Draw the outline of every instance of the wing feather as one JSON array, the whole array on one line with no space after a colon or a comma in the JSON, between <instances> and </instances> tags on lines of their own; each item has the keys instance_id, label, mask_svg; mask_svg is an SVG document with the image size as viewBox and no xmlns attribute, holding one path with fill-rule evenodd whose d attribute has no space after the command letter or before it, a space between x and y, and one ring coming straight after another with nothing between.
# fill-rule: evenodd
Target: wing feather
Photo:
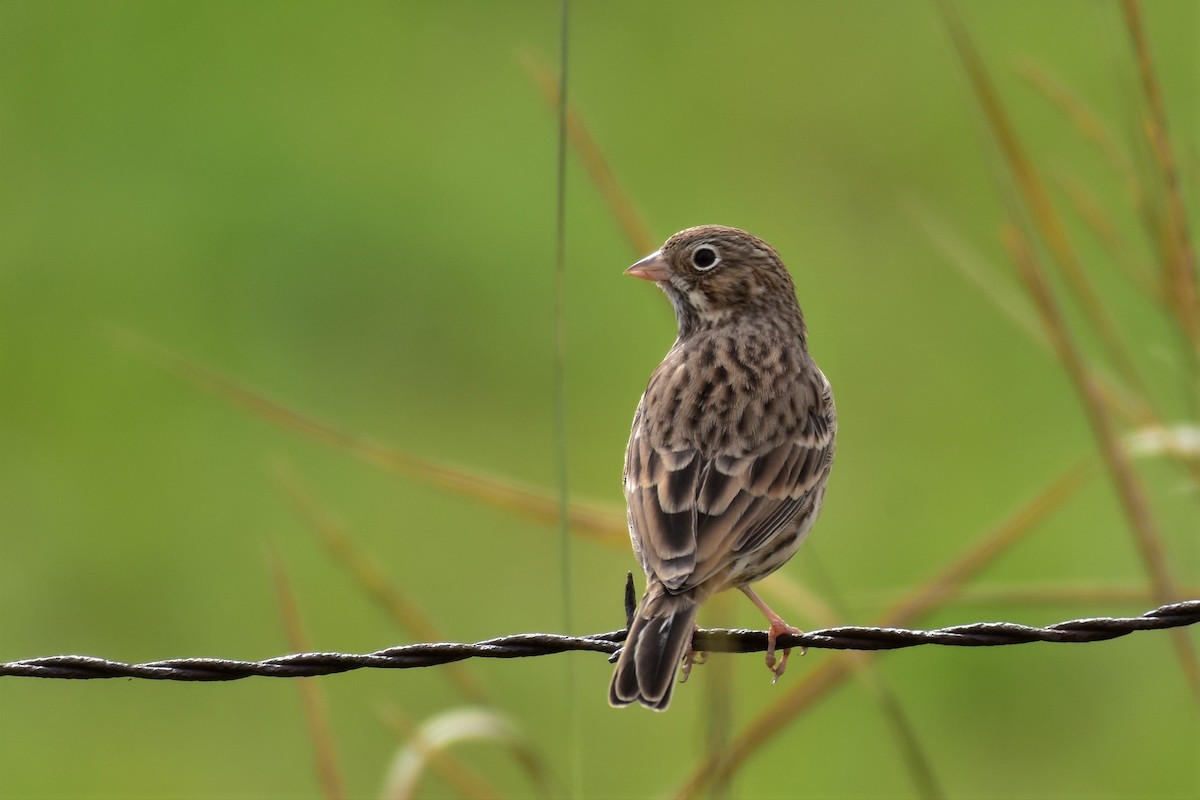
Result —
<instances>
[{"instance_id":1,"label":"wing feather","mask_svg":"<svg viewBox=\"0 0 1200 800\"><path fill-rule=\"evenodd\" d=\"M729 571L737 559L765 544L810 510L826 479L833 454L835 421L832 397L823 375L814 366L811 380L793 384L790 404L795 410L792 425L781 425L778 437L746 452L715 454L705 459L698 447L687 447L678 437L647 427L640 404L626 456L625 484L632 538L648 573L658 578L671 594L688 591ZM751 406L736 425L740 431L760 427L763 408Z\"/></svg>"}]
</instances>

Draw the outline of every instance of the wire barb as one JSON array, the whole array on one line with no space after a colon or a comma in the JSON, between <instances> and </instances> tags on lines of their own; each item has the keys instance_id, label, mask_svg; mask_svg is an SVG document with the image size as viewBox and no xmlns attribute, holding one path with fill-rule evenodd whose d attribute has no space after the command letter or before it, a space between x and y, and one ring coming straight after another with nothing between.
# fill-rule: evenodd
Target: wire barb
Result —
<instances>
[{"instance_id":1,"label":"wire barb","mask_svg":"<svg viewBox=\"0 0 1200 800\"><path fill-rule=\"evenodd\" d=\"M613 655L626 637L626 630L579 637L541 633L517 634L474 643L423 643L393 647L368 654L316 653L292 654L256 662L211 658L187 658L132 664L86 656L62 655L0 663L0 676L63 679L133 678L170 681L229 681L255 676L285 678L322 676L360 669L400 669L435 666L473 658L522 658L585 650ZM1138 631L1184 627L1200 622L1200 600L1190 600L1158 607L1138 617L1076 619L1040 628L1012 623L983 622L925 631L874 627L838 627L778 637L777 647L802 647L844 650L889 650L928 644L974 647L998 646L1039 642L1076 643L1109 640ZM741 629L700 629L694 634L693 647L699 652L761 653L767 648L767 632Z\"/></svg>"}]
</instances>

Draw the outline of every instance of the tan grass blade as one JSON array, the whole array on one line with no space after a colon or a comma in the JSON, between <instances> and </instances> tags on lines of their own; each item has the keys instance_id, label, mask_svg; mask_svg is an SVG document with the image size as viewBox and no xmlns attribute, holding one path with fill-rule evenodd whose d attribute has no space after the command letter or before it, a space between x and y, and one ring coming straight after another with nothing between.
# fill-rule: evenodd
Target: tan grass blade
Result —
<instances>
[{"instance_id":1,"label":"tan grass blade","mask_svg":"<svg viewBox=\"0 0 1200 800\"><path fill-rule=\"evenodd\" d=\"M1148 41L1142 23L1139 5L1135 0L1123 0L1122 7L1127 27L1136 57L1141 85L1148 106L1143 128L1161 173L1165 204L1160 244L1163 257L1164 281L1180 326L1192 346L1193 363L1200 361L1200 291L1197 287L1197 267L1174 152L1167 131L1166 113L1161 87L1156 77Z\"/></svg>"},{"instance_id":2,"label":"tan grass blade","mask_svg":"<svg viewBox=\"0 0 1200 800\"><path fill-rule=\"evenodd\" d=\"M1150 222L1150 206L1146 188L1129 156L1118 143L1111 129L1093 109L1041 65L1025 60L1018 64L1017 72L1062 111L1086 140L1092 142L1123 180L1132 199L1135 212L1140 219ZM1084 221L1136 284L1154 298L1168 302L1158 277L1150 274L1135 260L1118 235L1108 216L1100 207L1099 203L1081 182L1060 177L1060 184Z\"/></svg>"},{"instance_id":3,"label":"tan grass blade","mask_svg":"<svg viewBox=\"0 0 1200 800\"><path fill-rule=\"evenodd\" d=\"M329 723L328 715L318 683L313 678L300 678L295 681L304 707L306 723L313 746L317 775L324 797L328 800L339 800L347 796ZM301 618L298 604L281 558L274 547L268 547L267 557L283 622L291 652L310 652L310 648Z\"/></svg>"},{"instance_id":4,"label":"tan grass blade","mask_svg":"<svg viewBox=\"0 0 1200 800\"><path fill-rule=\"evenodd\" d=\"M406 723L410 733L406 734L407 746L398 753L389 769L382 797L386 800L406 800L415 796L419 781L428 768L440 762L439 773L467 789L464 775L471 774L470 796L483 798L498 797L488 785L471 773L461 773L453 778L455 762L447 759L451 746L470 741L491 741L506 748L536 787L538 797L563 797L552 781L549 773L527 739L517 730L508 717L490 709L466 707L444 712L427 720L414 730Z\"/></svg>"},{"instance_id":5,"label":"tan grass blade","mask_svg":"<svg viewBox=\"0 0 1200 800\"><path fill-rule=\"evenodd\" d=\"M1102 155L1125 182L1139 209L1145 202L1145 190L1129 156L1122 148L1113 132L1100 116L1058 78L1050 73L1045 67L1025 58L1017 64L1017 73L1026 80L1063 112L1085 139L1093 143Z\"/></svg>"},{"instance_id":6,"label":"tan grass blade","mask_svg":"<svg viewBox=\"0 0 1200 800\"><path fill-rule=\"evenodd\" d=\"M1088 461L1065 472L1036 497L998 525L970 549L951 562L928 581L893 603L876 624L885 627L904 627L956 596L966 582L1031 532L1033 528L1077 490L1094 470L1094 462ZM759 748L843 683L851 674L857 660L869 662L878 656L874 653L843 653L826 660L753 720L741 734L734 739L722 757L705 759L673 796L677 798L697 798L715 781L724 780L734 774Z\"/></svg>"},{"instance_id":7,"label":"tan grass blade","mask_svg":"<svg viewBox=\"0 0 1200 800\"><path fill-rule=\"evenodd\" d=\"M569 141L584 165L587 172L616 218L635 254L642 255L650 252L658 247L658 241L652 235L630 198L620 185L600 148L575 106L568 101L567 116L567 130ZM542 60L530 52L522 52L519 59L552 109L557 109L560 101L558 81Z\"/></svg>"},{"instance_id":8,"label":"tan grass blade","mask_svg":"<svg viewBox=\"0 0 1200 800\"><path fill-rule=\"evenodd\" d=\"M1022 331L1047 352L1052 352L1051 344L1041 324L1033 318L1028 303L1010 292L999 281L980 256L942 221L926 209L911 203L909 209L918 223L925 229L931 240L945 252L951 264L955 266ZM1113 409L1126 421L1144 430L1169 430L1147 404L1087 365L1088 377L1101 393L1107 406ZM1193 485L1200 486L1200 459L1185 448L1164 448L1161 452L1182 465Z\"/></svg>"},{"instance_id":9,"label":"tan grass blade","mask_svg":"<svg viewBox=\"0 0 1200 800\"><path fill-rule=\"evenodd\" d=\"M1029 158L1012 125L979 55L954 7L948 0L942 0L939 5L969 81L1030 218L1048 247L1090 324L1098 336L1110 360L1126 384L1140 396L1146 396L1145 384L1135 363L1089 280L1040 175Z\"/></svg>"},{"instance_id":10,"label":"tan grass blade","mask_svg":"<svg viewBox=\"0 0 1200 800\"><path fill-rule=\"evenodd\" d=\"M1047 353L1051 352L1050 343L1027 301L1004 286L993 273L980 255L945 223L926 209L914 204L909 209L917 223L923 227L933 243L947 255L950 264L954 266L973 284L1022 332ZM1133 396L1126 390L1103 375L1092 370L1093 377L1103 393L1107 402L1127 420L1139 425L1158 424L1153 410L1139 397Z\"/></svg>"},{"instance_id":11,"label":"tan grass blade","mask_svg":"<svg viewBox=\"0 0 1200 800\"><path fill-rule=\"evenodd\" d=\"M1026 299L999 279L997 270L991 267L977 250L949 225L925 207L914 202L907 205L909 213L925 232L928 237L947 257L949 262L1022 332L1038 345L1048 348L1048 343L1034 313Z\"/></svg>"},{"instance_id":12,"label":"tan grass blade","mask_svg":"<svg viewBox=\"0 0 1200 800\"><path fill-rule=\"evenodd\" d=\"M1011 224L1004 229L1004 241L1032 298L1037 305L1056 352L1082 401L1108 471L1155 593L1156 602L1165 604L1181 599L1169 568L1163 543L1144 489L1111 419L1107 405L1087 370L1082 357L1068 330L1043 270L1029 242L1015 226ZM1171 635L1186 678L1197 702L1200 703L1200 667L1186 631L1172 631Z\"/></svg>"},{"instance_id":13,"label":"tan grass blade","mask_svg":"<svg viewBox=\"0 0 1200 800\"><path fill-rule=\"evenodd\" d=\"M126 346L164 365L193 383L281 427L296 431L311 439L351 454L363 461L419 483L440 489L548 526L557 526L560 515L558 501L554 494L479 472L421 457L360 437L292 409L215 370L129 332L122 331L116 334ZM602 505L573 500L569 516L571 532L615 546L626 546L628 536L624 515Z\"/></svg>"},{"instance_id":14,"label":"tan grass blade","mask_svg":"<svg viewBox=\"0 0 1200 800\"><path fill-rule=\"evenodd\" d=\"M372 600L416 642L438 642L448 640L423 610L404 593L368 556L357 549L344 530L318 503L311 491L304 487L291 469L284 462L276 462L271 471L273 478L301 517L339 564L343 566ZM441 670L465 699L474 703L486 702L484 688L462 664L448 664Z\"/></svg>"},{"instance_id":15,"label":"tan grass blade","mask_svg":"<svg viewBox=\"0 0 1200 800\"><path fill-rule=\"evenodd\" d=\"M1133 253L1118 231L1110 216L1090 189L1079 179L1063 174L1058 176L1058 184L1078 215L1120 268L1130 282L1146 295L1158 303L1169 304L1160 282Z\"/></svg>"}]
</instances>

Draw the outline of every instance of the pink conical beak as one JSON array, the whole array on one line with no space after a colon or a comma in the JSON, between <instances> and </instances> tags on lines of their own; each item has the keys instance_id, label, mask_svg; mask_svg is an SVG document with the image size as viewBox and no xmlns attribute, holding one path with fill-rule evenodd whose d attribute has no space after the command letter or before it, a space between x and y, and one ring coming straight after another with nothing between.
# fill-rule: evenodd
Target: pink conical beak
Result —
<instances>
[{"instance_id":1,"label":"pink conical beak","mask_svg":"<svg viewBox=\"0 0 1200 800\"><path fill-rule=\"evenodd\" d=\"M647 256L625 270L625 274L639 278L658 282L667 280L670 276L670 272L667 262L663 259L660 250Z\"/></svg>"}]
</instances>

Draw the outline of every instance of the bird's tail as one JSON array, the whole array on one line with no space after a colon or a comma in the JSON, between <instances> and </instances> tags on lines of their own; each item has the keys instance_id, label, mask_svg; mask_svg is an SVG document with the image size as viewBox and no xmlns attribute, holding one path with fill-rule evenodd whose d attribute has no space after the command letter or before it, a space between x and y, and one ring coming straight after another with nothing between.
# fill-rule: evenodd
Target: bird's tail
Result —
<instances>
[{"instance_id":1,"label":"bird's tail","mask_svg":"<svg viewBox=\"0 0 1200 800\"><path fill-rule=\"evenodd\" d=\"M635 615L617 663L609 694L610 705L623 706L636 701L649 708L661 711L666 709L670 700L676 673L690 644L695 627L699 604L691 593L671 595L660 585L650 584Z\"/></svg>"}]
</instances>

